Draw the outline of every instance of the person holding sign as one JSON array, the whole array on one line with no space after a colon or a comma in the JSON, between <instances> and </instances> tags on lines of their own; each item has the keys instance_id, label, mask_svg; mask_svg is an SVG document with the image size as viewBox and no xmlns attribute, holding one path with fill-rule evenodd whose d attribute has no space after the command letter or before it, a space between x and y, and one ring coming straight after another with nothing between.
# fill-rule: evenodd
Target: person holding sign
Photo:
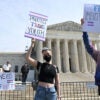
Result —
<instances>
[{"instance_id":1,"label":"person holding sign","mask_svg":"<svg viewBox=\"0 0 100 100\"><path fill-rule=\"evenodd\" d=\"M96 63L96 67L95 78L95 85L99 86L98 87L98 95L100 95L100 51L96 50L91 44L89 40L88 33L83 31L83 39L85 47L88 53L89 53ZM81 19L81 25L85 24L84 23L84 19Z\"/></svg>"},{"instance_id":2,"label":"person holding sign","mask_svg":"<svg viewBox=\"0 0 100 100\"><path fill-rule=\"evenodd\" d=\"M46 61L44 62L43 63L36 60L31 57L31 53L32 49L34 46L35 41L36 40L32 39L32 42L30 47L26 55L26 57L27 61L39 70L40 69L39 75L38 78L38 82L39 80L38 85L36 92L35 99L33 100L60 100L60 86L59 73L58 75L59 71L57 66L56 68L56 66L51 64L51 56L52 58L51 50L46 47L42 49L43 59ZM56 93L55 85L55 83L57 87L57 91Z\"/></svg>"}]
</instances>

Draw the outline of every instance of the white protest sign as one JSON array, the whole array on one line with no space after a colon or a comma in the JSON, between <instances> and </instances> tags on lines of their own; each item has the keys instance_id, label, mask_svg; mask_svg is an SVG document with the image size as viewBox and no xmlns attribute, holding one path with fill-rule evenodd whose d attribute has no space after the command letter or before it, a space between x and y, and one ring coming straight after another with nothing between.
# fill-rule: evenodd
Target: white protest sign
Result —
<instances>
[{"instance_id":1,"label":"white protest sign","mask_svg":"<svg viewBox=\"0 0 100 100\"><path fill-rule=\"evenodd\" d=\"M90 4L85 4L84 7L84 18L83 31L96 33L100 33L100 5Z\"/></svg>"},{"instance_id":2,"label":"white protest sign","mask_svg":"<svg viewBox=\"0 0 100 100\"><path fill-rule=\"evenodd\" d=\"M1 72L0 75L0 91L5 90L14 90L15 88L15 73L13 72Z\"/></svg>"},{"instance_id":3,"label":"white protest sign","mask_svg":"<svg viewBox=\"0 0 100 100\"><path fill-rule=\"evenodd\" d=\"M35 38L39 40L45 41L46 34L47 24L48 17L44 15L32 12L30 12L29 17L29 23L25 33L25 36L31 38Z\"/></svg>"}]
</instances>

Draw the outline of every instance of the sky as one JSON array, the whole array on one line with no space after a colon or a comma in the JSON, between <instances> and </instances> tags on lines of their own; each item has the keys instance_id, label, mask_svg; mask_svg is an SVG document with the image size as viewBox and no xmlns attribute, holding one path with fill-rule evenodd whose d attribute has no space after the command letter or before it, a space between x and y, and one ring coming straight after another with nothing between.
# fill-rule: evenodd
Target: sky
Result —
<instances>
[{"instance_id":1,"label":"sky","mask_svg":"<svg viewBox=\"0 0 100 100\"><path fill-rule=\"evenodd\" d=\"M79 23L80 23L80 19L84 16L83 15L84 4L100 4L100 0L0 0L0 52L25 52L25 47L28 46L29 48L31 40L32 39L24 37L25 32L27 24L28 24L29 18L29 12L31 11L48 16L48 20L47 25L50 25L67 21L73 21Z\"/></svg>"}]
</instances>

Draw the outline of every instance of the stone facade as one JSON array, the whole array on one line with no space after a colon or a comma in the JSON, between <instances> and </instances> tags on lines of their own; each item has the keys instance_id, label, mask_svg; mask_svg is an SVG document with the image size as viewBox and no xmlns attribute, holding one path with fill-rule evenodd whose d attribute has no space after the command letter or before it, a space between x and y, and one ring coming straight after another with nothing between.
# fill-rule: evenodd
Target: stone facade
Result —
<instances>
[{"instance_id":1,"label":"stone facade","mask_svg":"<svg viewBox=\"0 0 100 100\"><path fill-rule=\"evenodd\" d=\"M43 60L40 56L41 56L41 51L42 47L46 46L52 49L53 56L52 59L52 63L57 65L58 66L61 73L67 73L71 72L74 73L78 72L85 73L94 73L95 71L95 63L92 58L88 54L85 49L82 38L81 25L70 21L70 22L61 23L53 25L48 26L47 35L46 41L44 42L38 42L38 45L36 49L36 54L39 54L35 57L38 58L40 61L44 61ZM95 47L95 48L99 49L99 43L100 41L99 34L95 34L89 33L90 39L92 43Z\"/></svg>"},{"instance_id":2,"label":"stone facade","mask_svg":"<svg viewBox=\"0 0 100 100\"><path fill-rule=\"evenodd\" d=\"M77 31L77 32L81 31L81 27L80 24L70 21L66 21L68 22L58 23L60 24L49 25L47 29L47 30L51 30L64 31Z\"/></svg>"},{"instance_id":3,"label":"stone facade","mask_svg":"<svg viewBox=\"0 0 100 100\"><path fill-rule=\"evenodd\" d=\"M34 58L40 61L43 61L42 54L41 52L42 48L46 46L52 50L52 55L53 53L52 59L52 63L58 66L60 71L61 74L62 72L62 76L65 73L70 76L73 74L75 78L75 72L76 74L77 72L76 77L80 75L83 73L83 78L85 74L84 73L87 73L94 74L95 70L95 63L88 53L86 51L83 42L82 38L81 25L71 21L68 22L67 22L51 25L48 26L47 31L46 41L44 42L40 41L36 41L34 50L33 51ZM18 72L20 75L20 70L22 65L26 62L25 57L25 53L0 53L0 65L3 65L6 61L10 61L13 67L13 69L11 70L15 71L15 66L18 66ZM89 33L90 39L92 43L96 49L100 49L100 41L99 34L95 34ZM87 77L87 75L85 76ZM80 79L82 79L81 77ZM87 79L89 78L85 78ZM93 80L93 77L92 78Z\"/></svg>"},{"instance_id":4,"label":"stone facade","mask_svg":"<svg viewBox=\"0 0 100 100\"><path fill-rule=\"evenodd\" d=\"M18 72L20 72L21 66L26 62L25 57L25 53L0 53L0 64L1 66L7 62L5 61L9 61L11 63L12 67L12 71L15 71L15 66L18 66Z\"/></svg>"}]
</instances>

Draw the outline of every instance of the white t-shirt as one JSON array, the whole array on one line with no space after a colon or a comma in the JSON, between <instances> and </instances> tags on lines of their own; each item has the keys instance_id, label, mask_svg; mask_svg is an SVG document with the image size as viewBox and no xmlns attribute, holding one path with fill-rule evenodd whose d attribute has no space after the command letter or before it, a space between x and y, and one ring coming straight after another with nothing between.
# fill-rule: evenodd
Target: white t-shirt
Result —
<instances>
[{"instance_id":1,"label":"white t-shirt","mask_svg":"<svg viewBox=\"0 0 100 100\"><path fill-rule=\"evenodd\" d=\"M10 71L11 67L11 64L6 65L5 63L3 66L3 70L8 71Z\"/></svg>"}]
</instances>

